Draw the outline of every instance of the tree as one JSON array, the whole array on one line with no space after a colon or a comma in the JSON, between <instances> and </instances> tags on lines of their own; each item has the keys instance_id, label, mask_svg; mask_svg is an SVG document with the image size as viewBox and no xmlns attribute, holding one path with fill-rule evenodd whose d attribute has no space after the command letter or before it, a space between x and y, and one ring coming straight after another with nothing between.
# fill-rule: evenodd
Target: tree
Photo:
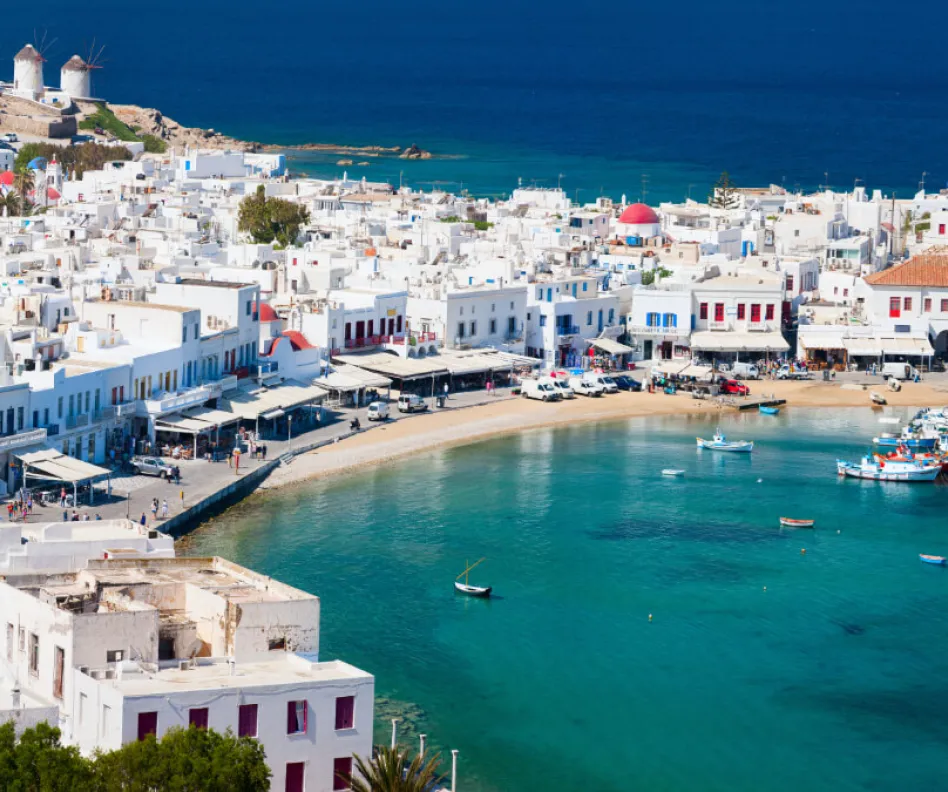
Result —
<instances>
[{"instance_id":1,"label":"tree","mask_svg":"<svg viewBox=\"0 0 948 792\"><path fill-rule=\"evenodd\" d=\"M26 729L17 741L13 722L8 722L0 726L0 788L7 792L71 792L75 790L95 790L94 773L90 762L81 756L75 747L68 747L60 745L60 730L42 722L33 728Z\"/></svg>"},{"instance_id":2,"label":"tree","mask_svg":"<svg viewBox=\"0 0 948 792\"><path fill-rule=\"evenodd\" d=\"M730 209L737 208L740 201L740 196L730 179L728 172L724 171L719 179L714 186L709 196L709 205L714 208L725 209Z\"/></svg>"},{"instance_id":3,"label":"tree","mask_svg":"<svg viewBox=\"0 0 948 792\"><path fill-rule=\"evenodd\" d=\"M294 244L299 234L300 228L309 221L309 214L306 208L298 204L278 198L266 198L264 185L259 185L255 193L244 198L240 204L238 218L238 229L251 235L254 242L267 244L275 241L285 247Z\"/></svg>"},{"instance_id":4,"label":"tree","mask_svg":"<svg viewBox=\"0 0 948 792\"><path fill-rule=\"evenodd\" d=\"M408 752L398 747L377 746L371 760L366 761L355 755L356 772L350 782L352 792L427 792L444 779L444 775L439 773L440 753L429 758L427 754L417 754L409 763Z\"/></svg>"}]
</instances>

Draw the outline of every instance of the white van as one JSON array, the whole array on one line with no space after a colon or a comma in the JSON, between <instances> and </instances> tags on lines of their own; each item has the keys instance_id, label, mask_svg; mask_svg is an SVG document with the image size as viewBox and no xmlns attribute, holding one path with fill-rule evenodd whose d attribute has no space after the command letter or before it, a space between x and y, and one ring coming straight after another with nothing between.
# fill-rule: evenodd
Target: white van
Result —
<instances>
[{"instance_id":1,"label":"white van","mask_svg":"<svg viewBox=\"0 0 948 792\"><path fill-rule=\"evenodd\" d=\"M544 380L548 380L557 389L562 399L572 399L576 398L576 395L570 387L565 377L557 376L559 377L544 378Z\"/></svg>"},{"instance_id":2,"label":"white van","mask_svg":"<svg viewBox=\"0 0 948 792\"><path fill-rule=\"evenodd\" d=\"M607 375L598 373L591 373L587 372L583 376L584 381L592 384L601 386L605 393L618 393L618 385L613 378Z\"/></svg>"},{"instance_id":3,"label":"white van","mask_svg":"<svg viewBox=\"0 0 948 792\"><path fill-rule=\"evenodd\" d=\"M545 401L556 401L562 398L558 388L552 384L549 378L536 379L530 378L524 378L521 384L521 395L526 398L530 398Z\"/></svg>"},{"instance_id":4,"label":"white van","mask_svg":"<svg viewBox=\"0 0 948 792\"><path fill-rule=\"evenodd\" d=\"M731 373L734 378L741 379L759 379L760 375L758 367L755 364L739 361L732 364Z\"/></svg>"},{"instance_id":5,"label":"white van","mask_svg":"<svg viewBox=\"0 0 948 792\"><path fill-rule=\"evenodd\" d=\"M590 381L581 377L572 377L569 381L570 388L577 394L592 397L602 396L605 390L603 385L596 382Z\"/></svg>"},{"instance_id":6,"label":"white van","mask_svg":"<svg viewBox=\"0 0 948 792\"><path fill-rule=\"evenodd\" d=\"M384 421L388 419L390 415L388 403L376 401L369 404L367 410L367 421Z\"/></svg>"},{"instance_id":7,"label":"white van","mask_svg":"<svg viewBox=\"0 0 948 792\"><path fill-rule=\"evenodd\" d=\"M397 406L398 411L404 413L418 412L427 410L429 405L419 396L415 394L401 394L398 399Z\"/></svg>"},{"instance_id":8,"label":"white van","mask_svg":"<svg viewBox=\"0 0 948 792\"><path fill-rule=\"evenodd\" d=\"M888 362L883 364L880 373L884 379L893 378L901 380L909 380L914 378L916 374L915 369L909 363L901 362Z\"/></svg>"}]
</instances>

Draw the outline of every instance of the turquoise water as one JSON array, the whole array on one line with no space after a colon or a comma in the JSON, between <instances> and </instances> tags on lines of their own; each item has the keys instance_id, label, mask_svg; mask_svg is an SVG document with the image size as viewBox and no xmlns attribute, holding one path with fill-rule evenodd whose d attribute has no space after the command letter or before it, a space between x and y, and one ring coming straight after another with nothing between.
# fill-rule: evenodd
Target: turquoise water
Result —
<instances>
[{"instance_id":1,"label":"turquoise water","mask_svg":"<svg viewBox=\"0 0 948 792\"><path fill-rule=\"evenodd\" d=\"M322 597L322 658L342 657L376 674L380 708L376 741L386 741L390 714L405 713L409 739L424 730L441 749L460 748L459 787L463 792L616 790L725 791L942 789L948 736L946 570L919 563L918 552L948 554L947 487L838 480L833 465L838 455L853 459L880 428L876 414L864 409L733 416L720 422L729 435L758 441L750 458L696 451L694 437L714 431L706 418L640 419L533 432L423 455L376 470L255 498L202 528L191 538L188 553L218 553ZM466 559L488 558L471 580L495 586L496 600L485 602L455 596L451 585ZM816 518L815 531L781 531L780 515ZM661 478L664 466L686 468L684 479Z\"/></svg>"}]
</instances>

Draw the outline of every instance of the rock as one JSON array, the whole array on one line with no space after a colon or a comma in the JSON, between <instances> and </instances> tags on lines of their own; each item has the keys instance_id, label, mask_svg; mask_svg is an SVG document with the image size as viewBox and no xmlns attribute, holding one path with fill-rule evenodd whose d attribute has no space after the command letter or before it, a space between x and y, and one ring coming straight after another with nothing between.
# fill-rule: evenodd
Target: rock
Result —
<instances>
[{"instance_id":1,"label":"rock","mask_svg":"<svg viewBox=\"0 0 948 792\"><path fill-rule=\"evenodd\" d=\"M353 164L353 160L349 159L341 159L336 162L337 166L350 166Z\"/></svg>"},{"instance_id":2,"label":"rock","mask_svg":"<svg viewBox=\"0 0 948 792\"><path fill-rule=\"evenodd\" d=\"M429 159L431 156L430 152L424 151L415 144L413 143L398 156L403 159Z\"/></svg>"}]
</instances>

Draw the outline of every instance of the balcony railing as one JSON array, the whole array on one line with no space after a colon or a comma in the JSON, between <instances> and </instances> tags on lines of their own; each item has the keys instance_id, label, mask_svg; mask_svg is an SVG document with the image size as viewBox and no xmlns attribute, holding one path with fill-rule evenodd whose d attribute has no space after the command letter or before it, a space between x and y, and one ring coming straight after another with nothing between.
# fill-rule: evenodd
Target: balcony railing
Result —
<instances>
[{"instance_id":1,"label":"balcony railing","mask_svg":"<svg viewBox=\"0 0 948 792\"><path fill-rule=\"evenodd\" d=\"M643 326L635 325L626 325L626 332L630 334L641 335L672 336L682 336L687 335L689 331L684 328L680 328L676 326L647 325Z\"/></svg>"},{"instance_id":2,"label":"balcony railing","mask_svg":"<svg viewBox=\"0 0 948 792\"><path fill-rule=\"evenodd\" d=\"M578 326L574 326L558 325L556 328L557 334L562 336L571 335L577 335L580 333L580 329Z\"/></svg>"},{"instance_id":3,"label":"balcony railing","mask_svg":"<svg viewBox=\"0 0 948 792\"><path fill-rule=\"evenodd\" d=\"M8 451L25 446L42 443L47 439L48 433L46 428L40 428L14 434L0 438L0 451Z\"/></svg>"},{"instance_id":4,"label":"balcony railing","mask_svg":"<svg viewBox=\"0 0 948 792\"><path fill-rule=\"evenodd\" d=\"M138 402L137 415L144 417L151 415L160 415L190 407L202 405L208 400L219 397L222 393L221 382L216 382L203 385L178 394L170 394L157 398L148 399Z\"/></svg>"}]
</instances>

